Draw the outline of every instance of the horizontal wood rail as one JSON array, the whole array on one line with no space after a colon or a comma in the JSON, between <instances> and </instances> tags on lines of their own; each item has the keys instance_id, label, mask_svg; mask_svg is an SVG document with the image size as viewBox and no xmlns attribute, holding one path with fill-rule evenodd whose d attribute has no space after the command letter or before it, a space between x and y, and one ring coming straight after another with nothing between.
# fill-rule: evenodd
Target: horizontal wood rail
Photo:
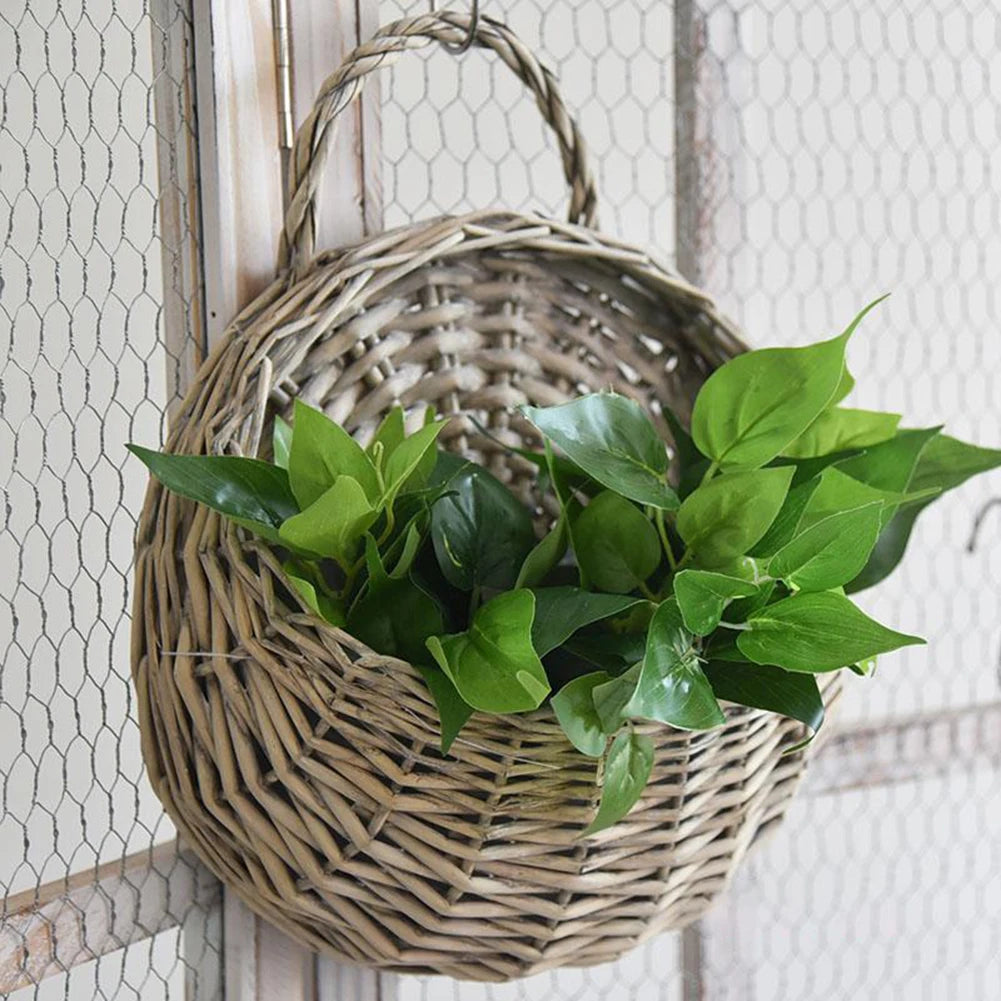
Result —
<instances>
[{"instance_id":1,"label":"horizontal wood rail","mask_svg":"<svg viewBox=\"0 0 1001 1001\"><path fill-rule=\"evenodd\" d=\"M5 899L0 915L0 996L184 923L187 914L220 904L220 884L178 842L171 842ZM1001 701L849 730L833 735L820 750L804 785L806 795L823 795L934 777L958 768L965 770L1001 766ZM344 976L361 976L364 972L345 969Z\"/></svg>"},{"instance_id":2,"label":"horizontal wood rail","mask_svg":"<svg viewBox=\"0 0 1001 1001\"><path fill-rule=\"evenodd\" d=\"M196 858L173 841L6 898L0 910L0 997L184 923L187 913L214 907L221 895L220 885Z\"/></svg>"},{"instance_id":3,"label":"horizontal wood rail","mask_svg":"<svg viewBox=\"0 0 1001 1001\"><path fill-rule=\"evenodd\" d=\"M808 773L804 787L807 795L821 795L931 778L959 769L966 771L1001 765L1001 701L988 704L919 715L836 732L820 750Z\"/></svg>"}]
</instances>

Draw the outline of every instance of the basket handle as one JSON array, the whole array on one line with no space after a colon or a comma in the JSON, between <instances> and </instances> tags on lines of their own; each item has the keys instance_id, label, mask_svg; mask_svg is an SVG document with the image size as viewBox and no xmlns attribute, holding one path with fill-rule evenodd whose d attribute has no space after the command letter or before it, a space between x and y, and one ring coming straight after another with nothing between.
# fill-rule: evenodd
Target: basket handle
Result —
<instances>
[{"instance_id":1,"label":"basket handle","mask_svg":"<svg viewBox=\"0 0 1001 1001\"><path fill-rule=\"evenodd\" d=\"M315 252L316 222L315 199L326 157L335 136L337 119L359 94L366 75L397 60L406 51L423 48L435 41L453 47L472 37L473 45L495 51L535 95L539 110L557 137L565 176L571 190L569 221L593 227L596 222L596 189L583 140L563 101L556 79L505 25L486 17L472 18L466 13L445 11L402 19L379 30L372 40L356 48L322 85L311 112L296 134L289 167L288 200L279 253L279 268L301 273L310 264Z\"/></svg>"}]
</instances>

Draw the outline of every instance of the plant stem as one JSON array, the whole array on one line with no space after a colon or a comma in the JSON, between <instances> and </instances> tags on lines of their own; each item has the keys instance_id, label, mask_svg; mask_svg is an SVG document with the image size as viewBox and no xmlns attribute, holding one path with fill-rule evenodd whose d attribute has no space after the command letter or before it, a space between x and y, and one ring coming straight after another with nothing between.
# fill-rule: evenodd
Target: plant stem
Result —
<instances>
[{"instance_id":1,"label":"plant stem","mask_svg":"<svg viewBox=\"0 0 1001 1001\"><path fill-rule=\"evenodd\" d=\"M639 582L639 591L649 600L655 603L659 603L659 597L653 592L650 589L645 582Z\"/></svg>"},{"instance_id":2,"label":"plant stem","mask_svg":"<svg viewBox=\"0 0 1001 1001\"><path fill-rule=\"evenodd\" d=\"M692 550L686 550L686 551L676 565L675 572L678 572L685 568L691 561L693 556Z\"/></svg>"},{"instance_id":3,"label":"plant stem","mask_svg":"<svg viewBox=\"0 0 1001 1001\"><path fill-rule=\"evenodd\" d=\"M664 513L662 509L656 508L654 516L655 522L661 541L663 548L672 572L676 572L677 566L676 561L670 541L668 537L664 520Z\"/></svg>"},{"instance_id":4,"label":"plant stem","mask_svg":"<svg viewBox=\"0 0 1001 1001\"><path fill-rule=\"evenodd\" d=\"M719 464L717 461L713 461L706 471L700 483L700 487L705 486L719 470Z\"/></svg>"}]
</instances>

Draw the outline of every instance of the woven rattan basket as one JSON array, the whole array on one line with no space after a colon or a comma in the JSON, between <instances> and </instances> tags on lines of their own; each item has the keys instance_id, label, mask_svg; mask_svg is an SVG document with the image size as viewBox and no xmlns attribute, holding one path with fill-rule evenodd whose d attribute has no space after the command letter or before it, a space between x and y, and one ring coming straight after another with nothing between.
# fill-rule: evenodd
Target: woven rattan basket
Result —
<instances>
[{"instance_id":1,"label":"woven rattan basket","mask_svg":"<svg viewBox=\"0 0 1001 1001\"><path fill-rule=\"evenodd\" d=\"M572 749L548 709L521 716L474 715L446 759L439 754L437 713L418 672L315 618L290 595L277 556L240 529L152 484L139 527L133 658L146 764L154 787L184 838L212 870L255 910L300 941L344 959L399 971L436 972L470 979L503 980L552 968L608 961L663 930L682 927L702 914L762 830L779 819L803 769L803 754L782 751L804 735L801 727L774 715L731 707L725 727L696 735L650 724L657 749L653 777L628 819L591 839L580 839L600 796L595 763ZM432 220L314 258L313 199L336 119L357 94L364 75L431 41L459 44L472 26L464 15L444 14L400 20L356 51L327 82L296 140L281 269L275 282L234 321L185 400L168 446L174 451L256 454L270 438L270 422L299 396L365 437L395 401L419 414L427 402L451 416L446 445L479 458L526 497L532 491L531 471L495 443L538 443L512 409L517 403L552 404L587 390L612 387L657 411L662 400L686 414L704 377L742 345L708 298L644 253L594 232L595 195L581 140L550 75L504 26L482 19L474 42L496 53L527 84L557 138L571 191L571 223L498 212Z\"/></svg>"}]
</instances>

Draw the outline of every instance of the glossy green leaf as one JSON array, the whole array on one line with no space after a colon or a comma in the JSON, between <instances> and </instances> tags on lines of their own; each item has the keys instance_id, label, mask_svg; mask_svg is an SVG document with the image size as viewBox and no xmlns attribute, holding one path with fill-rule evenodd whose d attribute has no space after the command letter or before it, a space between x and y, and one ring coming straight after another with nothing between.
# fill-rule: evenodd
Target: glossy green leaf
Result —
<instances>
[{"instance_id":1,"label":"glossy green leaf","mask_svg":"<svg viewBox=\"0 0 1001 1001\"><path fill-rule=\"evenodd\" d=\"M758 592L758 585L751 581L716 572L687 569L681 571L674 579L674 592L686 628L698 636L707 636L718 627L724 610L731 600L742 597L750 597Z\"/></svg>"},{"instance_id":2,"label":"glossy green leaf","mask_svg":"<svg viewBox=\"0 0 1001 1001\"><path fill-rule=\"evenodd\" d=\"M851 449L863 448L883 442L894 437L901 417L897 414L845 408L830 408L821 412L808 429L783 450L782 455L793 458L812 458Z\"/></svg>"},{"instance_id":3,"label":"glossy green leaf","mask_svg":"<svg viewBox=\"0 0 1001 1001\"><path fill-rule=\"evenodd\" d=\"M339 476L329 488L304 510L283 522L279 530L279 535L282 541L299 549L334 559L346 570L357 554L364 536L379 514L371 505L362 487L350 476Z\"/></svg>"},{"instance_id":4,"label":"glossy green leaf","mask_svg":"<svg viewBox=\"0 0 1001 1001\"><path fill-rule=\"evenodd\" d=\"M877 304L872 302L839 337L803 348L768 348L739 355L714 372L700 390L693 409L692 436L698 449L725 469L758 468L778 455L808 428L842 388L845 369L844 354L847 342L864 315Z\"/></svg>"},{"instance_id":5,"label":"glossy green leaf","mask_svg":"<svg viewBox=\"0 0 1001 1001\"><path fill-rule=\"evenodd\" d=\"M856 381L846 367L843 371L841 381L831 401L831 405L837 404L843 401L852 391L855 387Z\"/></svg>"},{"instance_id":6,"label":"glossy green leaf","mask_svg":"<svg viewBox=\"0 0 1001 1001\"><path fill-rule=\"evenodd\" d=\"M569 541L568 520L565 510L561 510L560 515L552 528L533 548L526 557L520 569L514 587L535 587L543 583L548 574L559 564L567 550Z\"/></svg>"},{"instance_id":7,"label":"glossy green leaf","mask_svg":"<svg viewBox=\"0 0 1001 1001\"><path fill-rule=\"evenodd\" d=\"M493 713L522 712L537 708L549 693L550 687L542 664L533 647L531 633L536 601L531 591L523 589L503 593L476 610L471 627L464 633L428 638L427 647L464 700L474 708Z\"/></svg>"},{"instance_id":8,"label":"glossy green leaf","mask_svg":"<svg viewBox=\"0 0 1001 1001\"><path fill-rule=\"evenodd\" d=\"M885 491L901 493L909 490L913 476L921 456L932 440L939 435L940 428L910 429L900 431L891 440L867 448L864 453L839 464L838 468L843 473L872 487Z\"/></svg>"},{"instance_id":9,"label":"glossy green leaf","mask_svg":"<svg viewBox=\"0 0 1001 1001\"><path fill-rule=\"evenodd\" d=\"M255 459L231 456L199 456L162 453L131 444L127 448L141 460L164 486L175 493L204 505L236 521L272 541L278 541L277 530L284 520L298 513L298 506L290 488L288 474L278 466Z\"/></svg>"},{"instance_id":10,"label":"glossy green leaf","mask_svg":"<svg viewBox=\"0 0 1001 1001\"><path fill-rule=\"evenodd\" d=\"M424 484L411 482L413 477L423 463L426 468L432 461L436 461L435 450L437 437L446 426L447 421L438 421L424 426L419 430L398 443L386 459L384 476L385 490L384 497L386 505L392 502L396 495L405 485L411 487Z\"/></svg>"},{"instance_id":11,"label":"glossy green leaf","mask_svg":"<svg viewBox=\"0 0 1001 1001\"><path fill-rule=\"evenodd\" d=\"M289 458L289 478L293 493L304 510L330 489L339 477L349 477L360 485L366 497L374 504L380 491L375 467L363 448L342 428L319 411L297 400L294 406L294 426Z\"/></svg>"},{"instance_id":12,"label":"glossy green leaf","mask_svg":"<svg viewBox=\"0 0 1001 1001\"><path fill-rule=\"evenodd\" d=\"M556 717L569 741L583 754L593 757L599 757L605 749L607 738L596 710L592 696L594 687L611 679L607 672L599 671L576 678L565 685L552 697L551 704Z\"/></svg>"},{"instance_id":13,"label":"glossy green leaf","mask_svg":"<svg viewBox=\"0 0 1001 1001\"><path fill-rule=\"evenodd\" d=\"M830 467L821 474L819 484L809 500L800 523L800 530L804 530L831 516L878 502L884 504L880 524L886 524L892 514L900 505L914 503L935 494L936 490L905 493L880 489L851 477L838 468Z\"/></svg>"},{"instance_id":14,"label":"glossy green leaf","mask_svg":"<svg viewBox=\"0 0 1001 1001\"><path fill-rule=\"evenodd\" d=\"M876 543L880 530L883 506L882 502L874 502L858 509L841 512L821 520L797 535L770 559L767 570L771 576L782 580L792 588L806 592L828 590L844 584L856 577L865 565Z\"/></svg>"},{"instance_id":15,"label":"glossy green leaf","mask_svg":"<svg viewBox=\"0 0 1001 1001\"><path fill-rule=\"evenodd\" d=\"M387 578L377 583L372 581L365 595L356 602L347 617L347 631L380 653L400 658L412 663L426 659L426 642L431 636L443 633L445 628L440 604L411 578Z\"/></svg>"},{"instance_id":16,"label":"glossy green leaf","mask_svg":"<svg viewBox=\"0 0 1001 1001\"><path fill-rule=\"evenodd\" d=\"M721 724L725 720L702 670L692 643L692 634L685 628L677 601L668 600L661 604L650 623L645 652L634 692L623 710L627 716L646 718L669 724L681 729L702 730Z\"/></svg>"},{"instance_id":17,"label":"glossy green leaf","mask_svg":"<svg viewBox=\"0 0 1001 1001\"><path fill-rule=\"evenodd\" d=\"M585 395L568 403L546 408L523 407L524 415L575 464L608 489L642 504L669 510L676 510L680 501L667 483L668 457L665 445L647 415L639 405L626 397L610 393Z\"/></svg>"},{"instance_id":18,"label":"glossy green leaf","mask_svg":"<svg viewBox=\"0 0 1001 1001\"><path fill-rule=\"evenodd\" d=\"M956 488L973 476L1001 466L1001 450L979 447L942 434L931 439L922 451L911 479L907 485L909 490L916 491L934 488L944 492Z\"/></svg>"},{"instance_id":19,"label":"glossy green leaf","mask_svg":"<svg viewBox=\"0 0 1001 1001\"><path fill-rule=\"evenodd\" d=\"M274 464L287 470L289 465L291 443L293 431L291 426L281 416L276 415L274 420L272 437Z\"/></svg>"},{"instance_id":20,"label":"glossy green leaf","mask_svg":"<svg viewBox=\"0 0 1001 1001\"><path fill-rule=\"evenodd\" d=\"M541 658L562 644L572 635L586 626L619 613L646 600L619 594L602 594L590 592L570 586L534 588L535 604L535 614L532 629L533 646Z\"/></svg>"},{"instance_id":21,"label":"glossy green leaf","mask_svg":"<svg viewBox=\"0 0 1001 1001\"><path fill-rule=\"evenodd\" d=\"M718 699L736 704L777 713L803 723L815 733L821 728L826 710L815 677L809 674L793 673L771 665L741 664L710 662L705 666L704 671Z\"/></svg>"},{"instance_id":22,"label":"glossy green leaf","mask_svg":"<svg viewBox=\"0 0 1001 1001\"><path fill-rule=\"evenodd\" d=\"M367 454L375 461L377 455L381 456L381 466L385 469L385 463L406 436L405 432L404 413L402 407L395 405L388 411L379 425L366 449Z\"/></svg>"},{"instance_id":23,"label":"glossy green leaf","mask_svg":"<svg viewBox=\"0 0 1001 1001\"><path fill-rule=\"evenodd\" d=\"M636 589L656 570L661 560L660 542L655 526L632 502L611 491L605 491L590 501L573 522L572 529L577 563L581 571L582 580L602 592L627 593Z\"/></svg>"},{"instance_id":24,"label":"glossy green leaf","mask_svg":"<svg viewBox=\"0 0 1001 1001\"><path fill-rule=\"evenodd\" d=\"M440 722L440 747L443 754L447 754L465 724L474 711L461 697L448 677L436 666L420 663L413 664L425 681L438 710Z\"/></svg>"},{"instance_id":25,"label":"glossy green leaf","mask_svg":"<svg viewBox=\"0 0 1001 1001\"><path fill-rule=\"evenodd\" d=\"M596 816L583 835L589 836L614 825L626 816L640 798L652 771L654 756L654 746L650 738L627 729L617 736L609 749L605 764L601 798Z\"/></svg>"},{"instance_id":26,"label":"glossy green leaf","mask_svg":"<svg viewBox=\"0 0 1001 1001\"><path fill-rule=\"evenodd\" d=\"M449 492L433 506L431 518L431 535L436 558L443 574L452 585L466 591L482 586L504 591L512 587L527 556L535 544L534 528L528 511L509 490L485 469L446 453L440 453L432 481L446 486Z\"/></svg>"},{"instance_id":27,"label":"glossy green leaf","mask_svg":"<svg viewBox=\"0 0 1001 1001\"><path fill-rule=\"evenodd\" d=\"M605 630L586 630L570 637L564 644L566 649L580 658L615 675L621 674L628 668L642 659L646 642L646 628L641 632L618 633Z\"/></svg>"},{"instance_id":28,"label":"glossy green leaf","mask_svg":"<svg viewBox=\"0 0 1001 1001\"><path fill-rule=\"evenodd\" d=\"M820 486L821 480L819 476L811 479L806 482L790 488L776 517L765 534L750 550L751 555L757 558L770 557L787 543L798 533L807 507L813 495Z\"/></svg>"},{"instance_id":29,"label":"glossy green leaf","mask_svg":"<svg viewBox=\"0 0 1001 1001\"><path fill-rule=\"evenodd\" d=\"M756 663L776 665L790 671L817 673L831 671L904 646L924 643L923 639L890 630L867 616L846 597L832 592L796 594L781 600L761 610L748 620L748 630L738 633L737 646L748 659Z\"/></svg>"},{"instance_id":30,"label":"glossy green leaf","mask_svg":"<svg viewBox=\"0 0 1001 1001\"><path fill-rule=\"evenodd\" d=\"M701 566L709 567L747 553L764 535L782 507L793 471L789 466L764 469L731 472L711 480L688 497L683 503L677 518L677 530Z\"/></svg>"},{"instance_id":31,"label":"glossy green leaf","mask_svg":"<svg viewBox=\"0 0 1001 1001\"><path fill-rule=\"evenodd\" d=\"M957 487L973 476L1001 466L1001 451L967 444L945 435L938 435L930 440L920 454L908 487L911 492L919 494L928 490L945 492ZM852 594L881 582L898 566L905 552L915 523L920 513L936 499L936 494L898 511L883 530L865 567L846 589Z\"/></svg>"}]
</instances>

